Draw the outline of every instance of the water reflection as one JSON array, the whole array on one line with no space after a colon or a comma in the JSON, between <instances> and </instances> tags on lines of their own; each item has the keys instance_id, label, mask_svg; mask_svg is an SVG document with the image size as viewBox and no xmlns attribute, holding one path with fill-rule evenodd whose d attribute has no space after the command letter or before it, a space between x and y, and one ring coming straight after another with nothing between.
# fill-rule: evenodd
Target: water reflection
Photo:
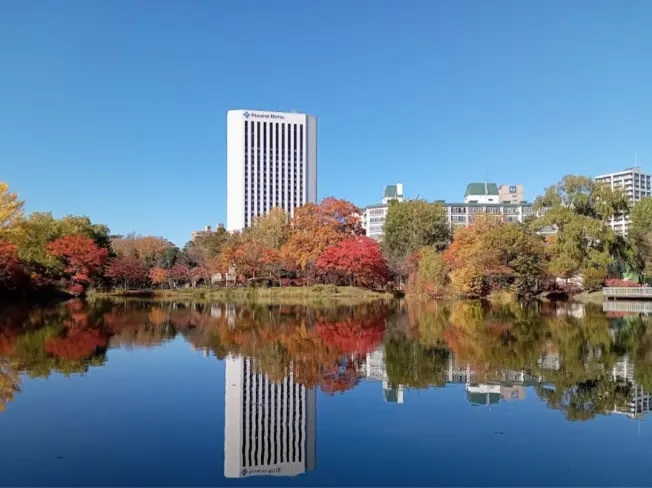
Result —
<instances>
[{"instance_id":1,"label":"water reflection","mask_svg":"<svg viewBox=\"0 0 652 488\"><path fill-rule=\"evenodd\" d=\"M254 360L230 356L226 361L225 396L225 434L224 473L227 478L235 478L259 475L294 476L314 469L316 461L316 388L308 388L295 382L291 373L280 381L273 382L263 373L258 372Z\"/></svg>"},{"instance_id":2,"label":"water reflection","mask_svg":"<svg viewBox=\"0 0 652 488\"><path fill-rule=\"evenodd\" d=\"M424 304L380 303L349 307L268 306L252 307L218 304L208 305L121 301L92 303L72 302L50 309L5 309L0 312L0 409L12 408L11 403L21 392L21 382L54 374L76 375L105 364L112 348L137 349L156 347L181 336L193 349L225 362L225 431L224 474L228 479L264 475L291 476L312 471L316 467L317 423L317 395L345 395L365 381L378 384L378 401L399 404L410 401L410 389L434 389L457 383L467 402L482 409L503 402L518 402L535 397L571 421L587 421L599 415L621 414L638 420L650 411L652 383L652 319L645 315L574 305L569 306L440 302Z\"/></svg>"}]
</instances>

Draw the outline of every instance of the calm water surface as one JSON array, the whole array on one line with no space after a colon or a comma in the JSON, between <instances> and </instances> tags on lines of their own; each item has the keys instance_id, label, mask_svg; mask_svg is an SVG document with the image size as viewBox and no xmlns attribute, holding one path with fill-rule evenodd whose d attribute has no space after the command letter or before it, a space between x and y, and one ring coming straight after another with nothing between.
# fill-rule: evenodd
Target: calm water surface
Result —
<instances>
[{"instance_id":1,"label":"calm water surface","mask_svg":"<svg viewBox=\"0 0 652 488\"><path fill-rule=\"evenodd\" d=\"M475 303L387 304L324 308L285 306L248 307L222 304L203 305L116 301L87 304L72 302L50 309L0 308L0 485L67 485L85 486L418 485L652 485L652 423L648 415L652 385L652 320L644 316L615 313L584 306L499 306Z\"/></svg>"}]
</instances>

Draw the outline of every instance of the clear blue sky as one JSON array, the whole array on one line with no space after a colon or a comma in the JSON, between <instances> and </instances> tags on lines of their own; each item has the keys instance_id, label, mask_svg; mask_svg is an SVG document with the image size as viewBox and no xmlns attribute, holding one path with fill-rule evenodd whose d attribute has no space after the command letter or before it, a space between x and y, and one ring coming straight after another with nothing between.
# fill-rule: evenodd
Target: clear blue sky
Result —
<instances>
[{"instance_id":1,"label":"clear blue sky","mask_svg":"<svg viewBox=\"0 0 652 488\"><path fill-rule=\"evenodd\" d=\"M363 206L379 201L384 184L402 182L407 195L452 201L461 199L467 182L524 183L528 200L567 173L597 175L631 166L637 151L639 165L652 172L652 3L648 0L444 1L332 0L328 1L284 0L162 0L61 1L7 0L0 2L0 177L26 200L28 211L52 210L55 215L84 214L120 233L136 232L163 236L183 245L194 229L226 220L225 118L227 109L298 110L319 116L319 197L334 195Z\"/></svg>"}]
</instances>

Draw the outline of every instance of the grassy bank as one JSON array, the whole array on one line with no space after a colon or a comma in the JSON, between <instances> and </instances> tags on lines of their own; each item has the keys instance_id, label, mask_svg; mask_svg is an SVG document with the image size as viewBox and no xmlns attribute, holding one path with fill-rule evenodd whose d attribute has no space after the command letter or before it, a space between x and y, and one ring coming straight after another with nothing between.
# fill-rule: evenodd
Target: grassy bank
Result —
<instances>
[{"instance_id":1,"label":"grassy bank","mask_svg":"<svg viewBox=\"0 0 652 488\"><path fill-rule=\"evenodd\" d=\"M602 290L593 292L589 292L585 291L571 296L569 299L570 301L582 303L587 304L591 303L594 304L602 304L604 301L604 296Z\"/></svg>"},{"instance_id":2,"label":"grassy bank","mask_svg":"<svg viewBox=\"0 0 652 488\"><path fill-rule=\"evenodd\" d=\"M216 302L244 303L297 304L320 302L357 303L393 298L392 293L386 293L353 287L338 287L330 285L317 285L310 287L243 288L200 288L194 289L188 288L168 290L132 290L101 293L96 292L89 294L89 298L117 297L148 298L164 301L193 301Z\"/></svg>"}]
</instances>

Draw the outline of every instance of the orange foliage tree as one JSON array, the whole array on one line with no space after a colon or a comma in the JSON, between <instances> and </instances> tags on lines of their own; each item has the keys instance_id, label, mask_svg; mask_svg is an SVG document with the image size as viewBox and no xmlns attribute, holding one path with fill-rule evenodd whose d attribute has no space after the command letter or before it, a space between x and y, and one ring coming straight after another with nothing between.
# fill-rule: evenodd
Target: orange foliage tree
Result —
<instances>
[{"instance_id":1,"label":"orange foliage tree","mask_svg":"<svg viewBox=\"0 0 652 488\"><path fill-rule=\"evenodd\" d=\"M483 218L476 218L471 226L457 229L452 245L444 252L444 259L452 271L450 277L453 290L456 295L470 297L483 296L493 289L506 287L521 296L531 295L537 291L543 271L544 246L542 238L523 225L510 223L488 216Z\"/></svg>"},{"instance_id":2,"label":"orange foliage tree","mask_svg":"<svg viewBox=\"0 0 652 488\"><path fill-rule=\"evenodd\" d=\"M169 277L169 271L163 268L155 267L149 270L148 275L149 278L152 283L157 286L162 287L168 283L170 278Z\"/></svg>"},{"instance_id":3,"label":"orange foliage tree","mask_svg":"<svg viewBox=\"0 0 652 488\"><path fill-rule=\"evenodd\" d=\"M296 209L291 224L291 234L288 240L281 250L283 254L296 268L305 272L309 267L314 265L322 252L330 246L350 237L358 235L363 235L364 231L359 218L359 209L350 202L329 197L325 199L319 204L309 203Z\"/></svg>"}]
</instances>

